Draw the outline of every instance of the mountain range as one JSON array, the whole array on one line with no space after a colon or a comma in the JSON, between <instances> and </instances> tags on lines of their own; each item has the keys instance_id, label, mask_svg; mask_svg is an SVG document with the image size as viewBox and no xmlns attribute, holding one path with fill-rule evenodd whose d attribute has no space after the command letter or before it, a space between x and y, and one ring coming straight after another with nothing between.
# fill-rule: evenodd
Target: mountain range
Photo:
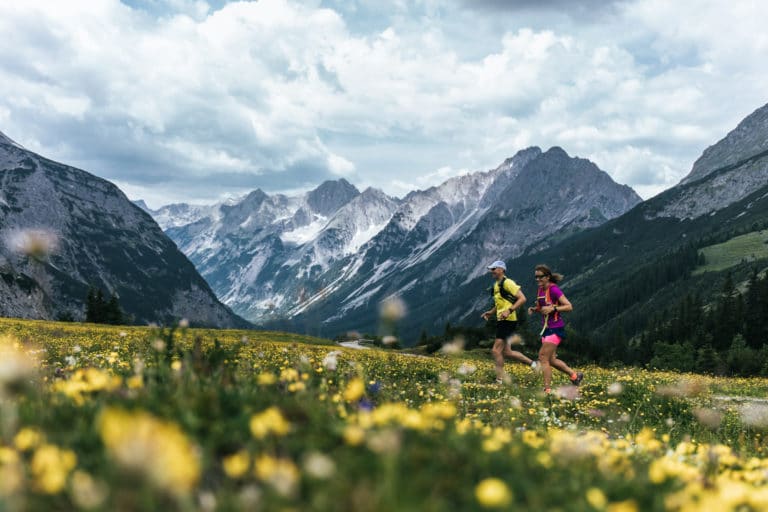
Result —
<instances>
[{"instance_id":1,"label":"mountain range","mask_svg":"<svg viewBox=\"0 0 768 512\"><path fill-rule=\"evenodd\" d=\"M187 318L194 323L217 326L250 326L241 316L260 325L329 336L349 330L373 332L379 327L381 305L393 297L403 301L407 313L397 325L399 335L413 339L421 331L435 332L447 323L479 325L478 312L489 305L487 263L497 259L507 260L508 274L520 280L527 295L536 291L526 277L535 263L545 262L570 276L562 287L579 306L572 325L609 343L613 336L635 336L659 305L674 302L681 293L710 291L731 271L768 267L768 259L753 258L720 270L705 268L700 256L707 247L768 228L768 104L749 115L735 129L705 151L678 185L644 202L629 187L619 185L590 161L572 157L560 148L522 150L496 168L455 177L438 186L396 198L375 189L361 191L345 180L329 181L300 196L255 192L214 205L174 204L153 211L141 202L133 204L112 184L78 169L46 159L0 135L0 315L38 318L81 317L88 287L95 286L118 296L125 311L137 323Z\"/></svg>"},{"instance_id":2,"label":"mountain range","mask_svg":"<svg viewBox=\"0 0 768 512\"><path fill-rule=\"evenodd\" d=\"M170 323L186 317L191 324L221 327L244 327L250 325L218 300L208 284L150 216L135 205L113 184L84 171L52 161L26 149L0 132L0 284L0 315L42 319L70 318L79 320L85 317L85 303L90 287L101 289L104 294L118 297L120 306L134 323Z\"/></svg>"},{"instance_id":3,"label":"mountain range","mask_svg":"<svg viewBox=\"0 0 768 512\"><path fill-rule=\"evenodd\" d=\"M242 317L262 325L329 335L345 330L376 330L379 304L389 297L400 297L418 316L417 324L431 328L462 314L464 305L450 301L451 291L487 272L486 265L497 258L520 256L530 245L547 243L555 232L559 237L601 224L627 211L642 200L631 188L617 184L589 160L571 157L557 146L545 152L535 146L519 152L494 169L453 178L436 187L410 193L402 199L390 197L377 189L359 191L344 179L327 182L302 196L269 195L258 189L243 198L209 206L174 204L149 212L201 272L220 298Z\"/></svg>"}]
</instances>

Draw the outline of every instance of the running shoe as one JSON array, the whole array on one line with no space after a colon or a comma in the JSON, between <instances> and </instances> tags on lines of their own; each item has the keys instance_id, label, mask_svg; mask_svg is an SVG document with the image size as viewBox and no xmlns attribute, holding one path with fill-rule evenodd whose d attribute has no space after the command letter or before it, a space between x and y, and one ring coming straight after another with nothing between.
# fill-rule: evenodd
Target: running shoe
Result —
<instances>
[{"instance_id":1,"label":"running shoe","mask_svg":"<svg viewBox=\"0 0 768 512\"><path fill-rule=\"evenodd\" d=\"M571 378L571 383L576 386L579 386L583 379L584 375L582 372L577 372L576 377L572 379Z\"/></svg>"}]
</instances>

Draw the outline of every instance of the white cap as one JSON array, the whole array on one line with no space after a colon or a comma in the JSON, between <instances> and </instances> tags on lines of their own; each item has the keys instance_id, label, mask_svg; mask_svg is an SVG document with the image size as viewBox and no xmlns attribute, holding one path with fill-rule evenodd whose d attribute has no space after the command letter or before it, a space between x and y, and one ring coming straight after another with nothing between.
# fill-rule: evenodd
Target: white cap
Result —
<instances>
[{"instance_id":1,"label":"white cap","mask_svg":"<svg viewBox=\"0 0 768 512\"><path fill-rule=\"evenodd\" d=\"M498 261L495 261L487 267L490 271L496 268L500 268L506 271L506 266L504 262L500 260L496 260Z\"/></svg>"}]
</instances>

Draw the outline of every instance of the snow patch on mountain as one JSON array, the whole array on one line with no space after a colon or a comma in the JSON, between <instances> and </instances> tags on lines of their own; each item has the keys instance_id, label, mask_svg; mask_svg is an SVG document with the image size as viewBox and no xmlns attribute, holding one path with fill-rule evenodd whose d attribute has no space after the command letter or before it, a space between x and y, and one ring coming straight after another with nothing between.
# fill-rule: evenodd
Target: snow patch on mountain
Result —
<instances>
[{"instance_id":1,"label":"snow patch on mountain","mask_svg":"<svg viewBox=\"0 0 768 512\"><path fill-rule=\"evenodd\" d=\"M360 248L382 230L388 223L389 219L384 222L375 224L372 224L366 228L355 233L349 243L345 246L344 251L345 255L356 253Z\"/></svg>"},{"instance_id":2,"label":"snow patch on mountain","mask_svg":"<svg viewBox=\"0 0 768 512\"><path fill-rule=\"evenodd\" d=\"M280 238L283 242L301 245L313 241L326 225L328 221L327 218L316 214L314 220L310 223L292 230L281 233Z\"/></svg>"}]
</instances>

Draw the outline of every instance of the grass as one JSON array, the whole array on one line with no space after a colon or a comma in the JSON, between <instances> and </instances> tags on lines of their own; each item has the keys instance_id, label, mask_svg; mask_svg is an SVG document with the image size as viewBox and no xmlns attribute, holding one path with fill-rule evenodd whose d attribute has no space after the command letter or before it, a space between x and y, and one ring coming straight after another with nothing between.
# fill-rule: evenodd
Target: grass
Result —
<instances>
[{"instance_id":1,"label":"grass","mask_svg":"<svg viewBox=\"0 0 768 512\"><path fill-rule=\"evenodd\" d=\"M554 395L541 394L541 376L525 366L508 364L509 383L496 386L489 352L416 357L394 351L345 349L322 340L281 333L111 327L4 319L0 327L0 510L472 510L505 509L588 511L691 510L764 510L768 505L768 462L764 438L768 431L768 405L747 401L722 402L718 395L766 396L768 379L731 379L628 368L579 367L587 376L581 388L570 387L565 376L556 375Z\"/></svg>"},{"instance_id":2,"label":"grass","mask_svg":"<svg viewBox=\"0 0 768 512\"><path fill-rule=\"evenodd\" d=\"M735 237L723 243L702 248L700 252L704 255L706 264L696 268L692 274L696 275L711 271L715 272L724 270L745 262L754 261L768 257L768 231L763 230L749 233Z\"/></svg>"},{"instance_id":3,"label":"grass","mask_svg":"<svg viewBox=\"0 0 768 512\"><path fill-rule=\"evenodd\" d=\"M73 340L82 339L86 344L133 343L139 340L144 340L159 332L157 326L113 326L101 324L23 320L11 318L0 318L0 333L11 335L22 340L38 341L43 339L47 343L66 343L71 344ZM316 345L336 345L333 340L304 335L282 332L253 330L186 328L185 332L188 337L200 337L211 340L216 339L225 344L232 344L247 340L257 343L263 341L292 342Z\"/></svg>"}]
</instances>

